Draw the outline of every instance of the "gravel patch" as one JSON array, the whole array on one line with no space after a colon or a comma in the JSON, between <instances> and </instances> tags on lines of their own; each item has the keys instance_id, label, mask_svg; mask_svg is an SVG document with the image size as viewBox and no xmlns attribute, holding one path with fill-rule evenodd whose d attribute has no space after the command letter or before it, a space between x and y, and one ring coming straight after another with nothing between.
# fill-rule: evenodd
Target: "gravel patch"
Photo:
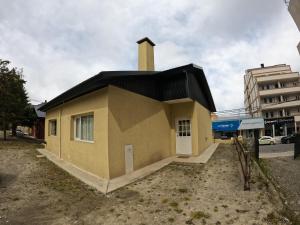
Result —
<instances>
[{"instance_id":1,"label":"gravel patch","mask_svg":"<svg viewBox=\"0 0 300 225\"><path fill-rule=\"evenodd\" d=\"M280 158L265 159L261 160L262 165L265 169L267 174L272 180L277 188L282 194L285 202L291 210L293 210L300 224L300 158L294 160L293 157L282 157Z\"/></svg>"},{"instance_id":2,"label":"gravel patch","mask_svg":"<svg viewBox=\"0 0 300 225\"><path fill-rule=\"evenodd\" d=\"M195 165L173 163L147 177L120 189L105 196L74 178L44 158L35 157L39 153L33 149L41 146L22 141L0 142L0 224L29 224L33 225L44 224L62 225L71 224L89 224L93 225L100 224L110 225L123 224L137 225L156 224L241 224L289 224L280 214L280 205L269 195L267 183L259 176L257 171L252 171L251 191L243 191L243 186L238 168L239 163L233 146L221 144L207 164Z\"/></svg>"}]
</instances>

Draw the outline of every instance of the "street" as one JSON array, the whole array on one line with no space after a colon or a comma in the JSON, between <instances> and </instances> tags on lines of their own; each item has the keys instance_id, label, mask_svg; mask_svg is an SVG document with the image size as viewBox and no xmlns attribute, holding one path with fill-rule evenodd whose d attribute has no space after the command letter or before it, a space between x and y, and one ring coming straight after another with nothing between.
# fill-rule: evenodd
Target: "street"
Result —
<instances>
[{"instance_id":1,"label":"street","mask_svg":"<svg viewBox=\"0 0 300 225\"><path fill-rule=\"evenodd\" d=\"M294 151L294 144L276 144L274 145L261 145L259 146L260 152L261 153L276 153L283 152Z\"/></svg>"}]
</instances>

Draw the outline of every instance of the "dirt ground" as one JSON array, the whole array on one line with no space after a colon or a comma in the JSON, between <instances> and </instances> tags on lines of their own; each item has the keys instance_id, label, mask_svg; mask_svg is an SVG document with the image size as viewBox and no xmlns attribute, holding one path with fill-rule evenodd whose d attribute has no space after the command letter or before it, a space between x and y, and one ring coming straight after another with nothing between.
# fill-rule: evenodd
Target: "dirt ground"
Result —
<instances>
[{"instance_id":1,"label":"dirt ground","mask_svg":"<svg viewBox=\"0 0 300 225\"><path fill-rule=\"evenodd\" d=\"M297 217L298 221L300 221L300 160L299 156L295 161L292 157L284 157L280 158L262 159L263 165L267 170L267 172L283 195L287 204L295 213Z\"/></svg>"},{"instance_id":2,"label":"dirt ground","mask_svg":"<svg viewBox=\"0 0 300 225\"><path fill-rule=\"evenodd\" d=\"M0 224L57 225L75 224L80 225L89 225L106 224L110 225L127 224L133 225L172 224L237 224L241 225L276 224L289 224L286 219L279 214L280 206L271 196L268 191L268 184L258 175L257 171L253 171L251 191L243 191L243 186L238 169L238 163L234 148L230 145L221 145L207 164L203 165L172 164L147 177L107 195L102 194L82 183L57 167L45 158L38 158L35 148L40 147L34 144L22 141L4 142L0 140Z\"/></svg>"}]
</instances>

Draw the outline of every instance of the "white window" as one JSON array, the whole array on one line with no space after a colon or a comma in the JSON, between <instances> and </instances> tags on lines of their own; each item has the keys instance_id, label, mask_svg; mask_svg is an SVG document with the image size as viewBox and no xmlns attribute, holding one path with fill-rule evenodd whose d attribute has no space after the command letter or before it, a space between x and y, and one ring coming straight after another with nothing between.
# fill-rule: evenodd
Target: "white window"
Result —
<instances>
[{"instance_id":1,"label":"white window","mask_svg":"<svg viewBox=\"0 0 300 225\"><path fill-rule=\"evenodd\" d=\"M48 133L48 135L51 135L56 136L57 130L57 121L56 119L54 120L49 120Z\"/></svg>"},{"instance_id":2,"label":"white window","mask_svg":"<svg viewBox=\"0 0 300 225\"><path fill-rule=\"evenodd\" d=\"M74 136L75 140L89 141L93 141L94 139L94 116L92 115L86 115L82 116L76 116L74 119Z\"/></svg>"}]
</instances>

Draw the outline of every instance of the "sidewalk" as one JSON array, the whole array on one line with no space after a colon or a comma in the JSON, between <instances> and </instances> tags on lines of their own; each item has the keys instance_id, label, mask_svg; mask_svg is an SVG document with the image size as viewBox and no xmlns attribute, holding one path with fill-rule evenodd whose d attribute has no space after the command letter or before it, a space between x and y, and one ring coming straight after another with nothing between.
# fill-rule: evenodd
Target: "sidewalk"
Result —
<instances>
[{"instance_id":1,"label":"sidewalk","mask_svg":"<svg viewBox=\"0 0 300 225\"><path fill-rule=\"evenodd\" d=\"M81 169L77 167L72 164L60 159L55 155L45 149L37 149L37 151L44 155L51 161L59 167L63 169L78 179L87 184L95 188L101 192L105 194L113 191L129 184L135 181L151 174L159 170L164 167L173 162L192 163L207 163L210 158L220 144L216 143L211 145L200 155L195 157L191 156L187 158L183 158L176 156L172 156L164 159L152 164L119 177L109 180L101 178L95 175Z\"/></svg>"},{"instance_id":2,"label":"sidewalk","mask_svg":"<svg viewBox=\"0 0 300 225\"><path fill-rule=\"evenodd\" d=\"M288 151L284 152L270 153L261 153L259 154L259 158L270 158L283 157L287 157L294 156L294 151Z\"/></svg>"}]
</instances>

